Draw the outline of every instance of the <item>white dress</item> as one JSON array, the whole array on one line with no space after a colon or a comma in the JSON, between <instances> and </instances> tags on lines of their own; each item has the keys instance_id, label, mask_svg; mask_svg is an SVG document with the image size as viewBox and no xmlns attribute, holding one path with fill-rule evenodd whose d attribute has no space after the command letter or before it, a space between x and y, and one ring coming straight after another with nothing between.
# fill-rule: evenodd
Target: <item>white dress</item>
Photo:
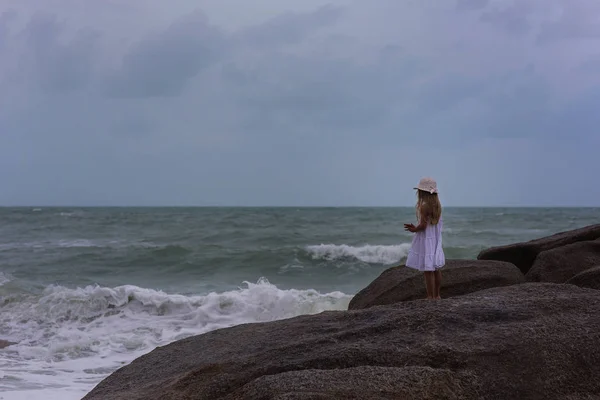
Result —
<instances>
[{"instance_id":1,"label":"white dress","mask_svg":"<svg viewBox=\"0 0 600 400\"><path fill-rule=\"evenodd\" d=\"M407 257L406 266L421 271L435 271L445 265L445 257L442 245L442 237L443 221L441 217L436 226L428 223L425 230L415 233L412 242L411 248Z\"/></svg>"}]
</instances>

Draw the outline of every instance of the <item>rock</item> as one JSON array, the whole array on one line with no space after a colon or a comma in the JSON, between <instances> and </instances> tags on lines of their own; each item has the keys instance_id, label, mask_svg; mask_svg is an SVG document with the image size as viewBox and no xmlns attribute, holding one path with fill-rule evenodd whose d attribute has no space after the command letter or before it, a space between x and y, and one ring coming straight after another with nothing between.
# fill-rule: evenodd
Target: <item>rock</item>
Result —
<instances>
[{"instance_id":1,"label":"rock","mask_svg":"<svg viewBox=\"0 0 600 400\"><path fill-rule=\"evenodd\" d=\"M600 264L600 240L594 240L575 243L541 252L535 260L532 267L526 275L527 281L559 283L564 283L578 274L592 267Z\"/></svg>"},{"instance_id":2,"label":"rock","mask_svg":"<svg viewBox=\"0 0 600 400\"><path fill-rule=\"evenodd\" d=\"M0 349L2 349L11 345L15 344L15 343L3 340L0 340Z\"/></svg>"},{"instance_id":3,"label":"rock","mask_svg":"<svg viewBox=\"0 0 600 400\"><path fill-rule=\"evenodd\" d=\"M489 288L517 284L525 282L525 277L513 264L497 261L459 260L447 260L446 264L442 269L442 284L441 293L443 298L462 295ZM425 298L426 292L423 273L403 266L387 269L369 285L354 296L349 305L349 310L362 309L378 305L382 305Z\"/></svg>"},{"instance_id":4,"label":"rock","mask_svg":"<svg viewBox=\"0 0 600 400\"><path fill-rule=\"evenodd\" d=\"M494 260L510 262L517 266L525 275L533 264L538 254L544 251L582 241L594 240L600 238L600 224L597 224L574 230L558 233L554 235L526 242L491 248L480 252L477 258L481 260Z\"/></svg>"},{"instance_id":5,"label":"rock","mask_svg":"<svg viewBox=\"0 0 600 400\"><path fill-rule=\"evenodd\" d=\"M285 372L280 374L263 376L246 385L230 399L431 399L455 399L465 392L461 386L471 384L476 378L467 373L454 373L448 370L429 367L408 367L402 368L367 366L333 369L329 370L317 369Z\"/></svg>"},{"instance_id":6,"label":"rock","mask_svg":"<svg viewBox=\"0 0 600 400\"><path fill-rule=\"evenodd\" d=\"M354 311L336 311L272 322L240 325L181 340L154 350L115 372L96 386L83 400L200 399L223 400L252 399L400 399L588 399L600 392L600 304L600 291L546 283L527 283L518 285L489 289L459 297L437 301L418 300Z\"/></svg>"},{"instance_id":7,"label":"rock","mask_svg":"<svg viewBox=\"0 0 600 400\"><path fill-rule=\"evenodd\" d=\"M569 279L566 283L576 285L580 287L589 288L593 289L600 290L600 265L591 268L586 270Z\"/></svg>"}]
</instances>

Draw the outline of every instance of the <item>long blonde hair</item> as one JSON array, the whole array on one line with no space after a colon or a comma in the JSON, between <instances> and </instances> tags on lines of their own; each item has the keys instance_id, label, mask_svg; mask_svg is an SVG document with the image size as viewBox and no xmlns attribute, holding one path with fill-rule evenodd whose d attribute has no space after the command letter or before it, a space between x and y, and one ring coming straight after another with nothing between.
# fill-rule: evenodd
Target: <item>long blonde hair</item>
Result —
<instances>
[{"instance_id":1,"label":"long blonde hair","mask_svg":"<svg viewBox=\"0 0 600 400\"><path fill-rule=\"evenodd\" d=\"M417 217L420 221L421 215L424 215L428 223L435 225L439 222L442 212L442 207L437 193L431 193L421 190L417 190L417 196L416 211Z\"/></svg>"}]
</instances>

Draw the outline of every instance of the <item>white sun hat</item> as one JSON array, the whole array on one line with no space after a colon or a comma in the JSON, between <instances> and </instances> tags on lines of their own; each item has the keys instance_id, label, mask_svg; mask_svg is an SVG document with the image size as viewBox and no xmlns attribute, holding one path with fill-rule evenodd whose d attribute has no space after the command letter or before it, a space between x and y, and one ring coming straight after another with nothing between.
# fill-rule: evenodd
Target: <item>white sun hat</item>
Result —
<instances>
[{"instance_id":1,"label":"white sun hat","mask_svg":"<svg viewBox=\"0 0 600 400\"><path fill-rule=\"evenodd\" d=\"M437 185L436 181L433 178L429 177L423 177L419 182L418 186L414 188L423 191L429 192L430 194L437 193L438 193Z\"/></svg>"}]
</instances>

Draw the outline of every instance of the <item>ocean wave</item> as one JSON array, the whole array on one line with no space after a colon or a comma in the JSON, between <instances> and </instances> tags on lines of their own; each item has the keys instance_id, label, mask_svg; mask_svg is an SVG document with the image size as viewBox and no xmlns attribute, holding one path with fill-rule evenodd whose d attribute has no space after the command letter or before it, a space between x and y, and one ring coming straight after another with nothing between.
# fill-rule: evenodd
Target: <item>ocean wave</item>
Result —
<instances>
[{"instance_id":1,"label":"ocean wave","mask_svg":"<svg viewBox=\"0 0 600 400\"><path fill-rule=\"evenodd\" d=\"M157 256L163 257L178 256L182 256L188 254L192 252L192 250L186 247L178 245L168 245L166 246L158 247L153 250L153 253Z\"/></svg>"},{"instance_id":2,"label":"ocean wave","mask_svg":"<svg viewBox=\"0 0 600 400\"><path fill-rule=\"evenodd\" d=\"M52 382L62 381L82 395L114 370L155 348L183 338L234 325L278 320L305 314L313 314L328 310L345 310L352 296L340 292L320 293L315 290L279 289L264 278L255 283L244 282L244 287L227 292L190 296L175 294L129 285L111 288L96 286L72 289L59 286L49 286L41 296L20 297L6 300L0 309L0 337L18 343L0 352L0 369L8 378L5 388L11 390L23 390L21 382L27 382L27 387L46 387L48 383L44 371L53 370Z\"/></svg>"},{"instance_id":3,"label":"ocean wave","mask_svg":"<svg viewBox=\"0 0 600 400\"><path fill-rule=\"evenodd\" d=\"M76 210L72 211L64 211L54 214L63 217L82 217L86 215L86 213L82 210Z\"/></svg>"},{"instance_id":4,"label":"ocean wave","mask_svg":"<svg viewBox=\"0 0 600 400\"><path fill-rule=\"evenodd\" d=\"M57 361L66 358L75 358L111 350L117 352L146 349L191 335L242 323L269 321L335 309L345 309L351 296L338 292L322 294L314 290L282 290L271 284L265 279L261 279L256 283L245 282L245 287L226 292L192 296L174 294L128 285L113 288L94 286L72 289L59 286L49 286L39 298L30 297L29 301L9 302L3 307L0 319L0 331L4 337L19 342L17 347L23 356Z\"/></svg>"},{"instance_id":5,"label":"ocean wave","mask_svg":"<svg viewBox=\"0 0 600 400\"><path fill-rule=\"evenodd\" d=\"M11 281L11 278L3 273L1 271L0 273L0 286L2 286L7 283Z\"/></svg>"},{"instance_id":6,"label":"ocean wave","mask_svg":"<svg viewBox=\"0 0 600 400\"><path fill-rule=\"evenodd\" d=\"M357 247L343 244L342 245L326 244L307 246L306 249L313 259L322 259L331 261L335 260L352 259L356 259L367 263L390 264L397 263L407 256L409 250L411 245L407 243L396 245L366 245Z\"/></svg>"}]
</instances>

